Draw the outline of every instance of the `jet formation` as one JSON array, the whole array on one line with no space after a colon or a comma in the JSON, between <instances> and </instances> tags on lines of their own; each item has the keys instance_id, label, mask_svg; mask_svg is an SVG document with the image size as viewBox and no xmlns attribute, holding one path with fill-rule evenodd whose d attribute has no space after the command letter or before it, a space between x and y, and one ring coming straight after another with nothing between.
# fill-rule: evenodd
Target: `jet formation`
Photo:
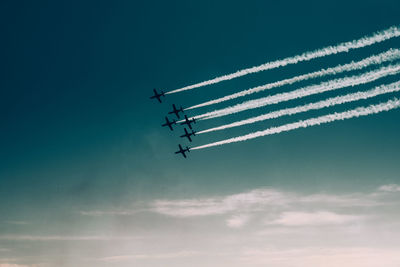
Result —
<instances>
[{"instance_id":1,"label":"jet formation","mask_svg":"<svg viewBox=\"0 0 400 267\"><path fill-rule=\"evenodd\" d=\"M188 142L192 142L192 137L197 135L193 128L192 124L196 123L196 118L188 118L188 116L184 114L184 110L182 106L178 107L174 104L172 104L172 110L168 112L167 116L165 116L165 123L161 124L162 127L168 127L171 131L175 131L173 126L178 125L178 122L174 119L169 118L168 115L172 115L177 119L181 119L181 115L184 115L184 120L179 121L179 125L185 126L183 129L185 134L178 136L182 138L187 138ZM149 99L156 99L160 103L162 103L162 98L165 98L165 94L162 90L159 92L155 89L153 89L153 95ZM178 145L179 150L174 153L177 154L181 154L185 158L187 158L187 152L190 152L190 147L183 148L181 144ZM187 126L190 130L190 131L186 128Z\"/></svg>"}]
</instances>

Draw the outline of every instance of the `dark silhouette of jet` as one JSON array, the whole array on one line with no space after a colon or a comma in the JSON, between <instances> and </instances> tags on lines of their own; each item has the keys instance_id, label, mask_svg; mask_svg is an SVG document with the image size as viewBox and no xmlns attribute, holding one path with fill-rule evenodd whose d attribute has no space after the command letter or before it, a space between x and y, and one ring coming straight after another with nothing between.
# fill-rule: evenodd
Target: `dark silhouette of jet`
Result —
<instances>
[{"instance_id":1,"label":"dark silhouette of jet","mask_svg":"<svg viewBox=\"0 0 400 267\"><path fill-rule=\"evenodd\" d=\"M172 125L176 124L176 120L170 121L169 121L168 117L165 117L166 123L161 125L162 127L167 126L169 127L172 132L173 130L173 129Z\"/></svg>"},{"instance_id":2,"label":"dark silhouette of jet","mask_svg":"<svg viewBox=\"0 0 400 267\"><path fill-rule=\"evenodd\" d=\"M181 106L180 109L177 109L174 103L173 106L172 104L173 110L167 113L170 114L174 114L176 115L178 119L180 119L179 112L182 112L183 114L183 109Z\"/></svg>"},{"instance_id":3,"label":"dark silhouette of jet","mask_svg":"<svg viewBox=\"0 0 400 267\"><path fill-rule=\"evenodd\" d=\"M184 150L180 144L179 145L179 150L174 153L177 154L181 153L185 159L186 157L185 151L186 152L190 152L190 148L188 147L187 146Z\"/></svg>"},{"instance_id":4,"label":"dark silhouette of jet","mask_svg":"<svg viewBox=\"0 0 400 267\"><path fill-rule=\"evenodd\" d=\"M196 123L196 119L195 118L189 119L188 118L186 114L185 117L185 121L179 124L183 125L186 124L187 124L190 129L192 129L192 128L191 124L194 123Z\"/></svg>"},{"instance_id":5,"label":"dark silhouette of jet","mask_svg":"<svg viewBox=\"0 0 400 267\"><path fill-rule=\"evenodd\" d=\"M190 136L193 136L191 135L195 136L195 131L191 130L193 131L190 133L188 132L186 128L184 128L185 134L181 135L180 137L184 138L183 137L189 138L188 139L191 143L192 141L192 140Z\"/></svg>"},{"instance_id":6,"label":"dark silhouette of jet","mask_svg":"<svg viewBox=\"0 0 400 267\"><path fill-rule=\"evenodd\" d=\"M162 103L161 98L161 96L165 97L165 94L162 90L161 93L159 93L155 90L157 89L153 89L154 93L154 96L151 96L150 99L155 99L155 98L161 103Z\"/></svg>"}]
</instances>

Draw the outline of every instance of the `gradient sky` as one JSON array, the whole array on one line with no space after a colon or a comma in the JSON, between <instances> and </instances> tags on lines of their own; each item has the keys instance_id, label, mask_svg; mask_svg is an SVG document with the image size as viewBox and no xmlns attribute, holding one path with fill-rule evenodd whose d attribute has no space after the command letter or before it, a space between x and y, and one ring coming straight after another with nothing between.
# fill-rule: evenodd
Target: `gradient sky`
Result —
<instances>
[{"instance_id":1,"label":"gradient sky","mask_svg":"<svg viewBox=\"0 0 400 267\"><path fill-rule=\"evenodd\" d=\"M143 1L1 1L0 6L0 69L0 267L175 266L207 266L214 267L265 266L284 267L311 266L394 267L400 265L400 226L399 129L400 110L288 132L238 143L191 152L186 160L174 154L180 141L181 127L173 133L159 126L172 103L189 106L255 86L363 58L400 46L400 37L376 45L287 67L259 73L186 92L168 96L162 105L148 99L154 87L168 91L252 66L361 37L400 23L398 12L400 5L398 1L340 1ZM194 137L194 144L199 145L294 121L388 100L399 93L335 107ZM195 129L204 129L280 108L307 103L339 94L333 92L197 123ZM341 89L341 93L369 89L376 85L397 81L400 74L361 86ZM296 84L297 86L319 83L323 78ZM269 94L259 93L244 100ZM297 87L288 86L281 89L288 91Z\"/></svg>"}]
</instances>

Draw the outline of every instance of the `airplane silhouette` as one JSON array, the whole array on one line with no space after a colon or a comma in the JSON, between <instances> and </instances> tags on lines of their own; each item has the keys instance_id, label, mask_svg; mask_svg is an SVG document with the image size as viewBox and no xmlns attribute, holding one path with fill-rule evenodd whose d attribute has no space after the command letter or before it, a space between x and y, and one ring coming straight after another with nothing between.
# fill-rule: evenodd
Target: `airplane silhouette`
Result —
<instances>
[{"instance_id":1,"label":"airplane silhouette","mask_svg":"<svg viewBox=\"0 0 400 267\"><path fill-rule=\"evenodd\" d=\"M186 152L190 152L190 148L188 147L187 146L184 150L180 144L179 145L179 150L174 153L177 154L181 153L185 159L186 157L185 151Z\"/></svg>"},{"instance_id":2,"label":"airplane silhouette","mask_svg":"<svg viewBox=\"0 0 400 267\"><path fill-rule=\"evenodd\" d=\"M180 119L179 112L182 112L183 114L183 109L181 106L180 109L177 109L174 103L173 106L172 104L173 110L167 113L170 114L174 114L176 115L178 119Z\"/></svg>"},{"instance_id":3,"label":"airplane silhouette","mask_svg":"<svg viewBox=\"0 0 400 267\"><path fill-rule=\"evenodd\" d=\"M186 124L187 124L190 129L192 129L192 128L191 124L194 123L196 123L196 119L195 118L189 119L188 118L186 114L185 117L185 121L179 124L183 125Z\"/></svg>"},{"instance_id":4,"label":"airplane silhouette","mask_svg":"<svg viewBox=\"0 0 400 267\"><path fill-rule=\"evenodd\" d=\"M161 96L165 97L165 94L162 90L161 93L159 93L155 90L157 89L153 89L154 93L154 96L151 96L150 99L155 99L155 98L161 103L162 103L161 98Z\"/></svg>"},{"instance_id":5,"label":"airplane silhouette","mask_svg":"<svg viewBox=\"0 0 400 267\"><path fill-rule=\"evenodd\" d=\"M190 136L193 136L191 135L195 136L195 131L191 130L193 131L190 133L188 132L186 128L184 128L185 134L181 135L180 137L184 138L183 137L189 138L188 139L191 143L192 141L192 140Z\"/></svg>"},{"instance_id":6,"label":"airplane silhouette","mask_svg":"<svg viewBox=\"0 0 400 267\"><path fill-rule=\"evenodd\" d=\"M173 130L173 129L172 125L176 124L176 120L170 121L169 121L168 117L165 117L166 123L161 125L162 127L167 126L169 127L172 132Z\"/></svg>"}]
</instances>

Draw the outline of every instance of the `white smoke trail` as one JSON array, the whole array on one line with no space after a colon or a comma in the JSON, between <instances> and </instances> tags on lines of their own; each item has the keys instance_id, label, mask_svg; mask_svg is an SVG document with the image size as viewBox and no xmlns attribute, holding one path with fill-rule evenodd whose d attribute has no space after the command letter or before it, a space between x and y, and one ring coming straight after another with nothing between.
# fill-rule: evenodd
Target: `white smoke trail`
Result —
<instances>
[{"instance_id":1,"label":"white smoke trail","mask_svg":"<svg viewBox=\"0 0 400 267\"><path fill-rule=\"evenodd\" d=\"M242 136L232 138L208 144L191 148L191 150L195 150L237 142L245 141L251 139L263 136L270 135L293 130L300 128L305 128L335 121L348 119L356 117L365 116L395 109L400 107L400 100L395 98L384 103L373 105L366 107L359 107L355 109L339 113L335 113L327 115L296 122L284 125L278 127L274 127L261 131L259 131Z\"/></svg>"},{"instance_id":2,"label":"white smoke trail","mask_svg":"<svg viewBox=\"0 0 400 267\"><path fill-rule=\"evenodd\" d=\"M339 53L346 52L350 50L368 46L396 37L400 36L400 27L394 26L385 30L377 32L371 36L347 42L341 43L335 46L330 46L301 54L296 56L270 62L257 66L241 70L231 74L225 75L209 80L167 92L165 94L170 94L192 89L213 84L243 76L249 74L267 70L285 66L291 64L296 64L296 63Z\"/></svg>"},{"instance_id":3,"label":"white smoke trail","mask_svg":"<svg viewBox=\"0 0 400 267\"><path fill-rule=\"evenodd\" d=\"M379 95L396 92L400 91L400 80L399 82L395 82L388 85L384 85L376 87L368 91L362 92L358 92L336 97L331 98L317 102L291 108L284 109L272 112L266 114L243 120L232 123L209 129L197 132L197 134L201 134L240 126L254 123L265 120L272 119L287 115L291 115L311 110L315 110L324 108L355 101L362 100L374 97Z\"/></svg>"},{"instance_id":4,"label":"white smoke trail","mask_svg":"<svg viewBox=\"0 0 400 267\"><path fill-rule=\"evenodd\" d=\"M335 67L324 69L314 72L290 78L256 87L252 88L229 95L216 99L192 106L185 109L188 110L211 105L234 99L240 97L270 89L292 84L298 82L308 80L314 78L322 77L328 75L335 75L343 72L357 70L376 64L380 64L384 62L396 60L400 58L400 50L396 49L391 49L383 53L366 58L360 61L355 62L353 61L347 64L343 65L339 65Z\"/></svg>"},{"instance_id":5,"label":"white smoke trail","mask_svg":"<svg viewBox=\"0 0 400 267\"><path fill-rule=\"evenodd\" d=\"M394 75L400 73L400 63L395 65L391 65L384 67L365 73L359 75L331 80L317 85L313 85L305 87L292 91L273 95L253 100L248 101L229 107L195 116L192 118L204 120L224 116L250 109L253 109L265 106L295 99L303 97L330 91L346 87L354 86L371 82L389 75Z\"/></svg>"}]
</instances>

